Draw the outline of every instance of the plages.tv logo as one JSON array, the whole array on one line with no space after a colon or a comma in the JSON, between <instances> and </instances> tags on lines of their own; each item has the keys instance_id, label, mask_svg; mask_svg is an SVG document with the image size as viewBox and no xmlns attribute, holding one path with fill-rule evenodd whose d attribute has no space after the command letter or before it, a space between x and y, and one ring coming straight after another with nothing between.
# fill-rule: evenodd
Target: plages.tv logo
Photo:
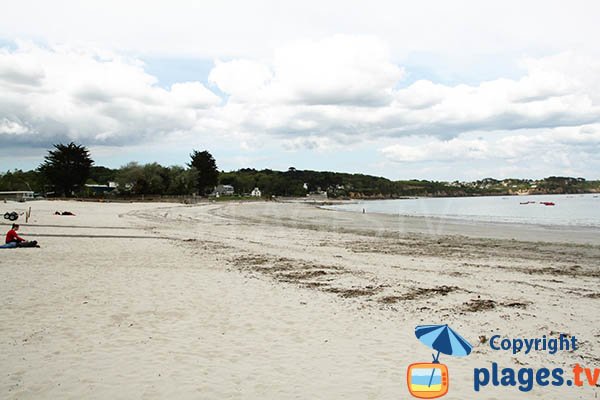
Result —
<instances>
[{"instance_id":1,"label":"plages.tv logo","mask_svg":"<svg viewBox=\"0 0 600 400\"><path fill-rule=\"evenodd\" d=\"M424 399L430 399L442 397L448 393L449 387L449 375L447 366L439 362L440 353L457 357L468 356L471 352L473 346L446 324L444 325L423 325L415 327L415 335L422 343L436 351L438 355L432 354L434 360L431 362L414 363L409 366L407 372L407 384L410 394L414 397Z\"/></svg>"}]
</instances>

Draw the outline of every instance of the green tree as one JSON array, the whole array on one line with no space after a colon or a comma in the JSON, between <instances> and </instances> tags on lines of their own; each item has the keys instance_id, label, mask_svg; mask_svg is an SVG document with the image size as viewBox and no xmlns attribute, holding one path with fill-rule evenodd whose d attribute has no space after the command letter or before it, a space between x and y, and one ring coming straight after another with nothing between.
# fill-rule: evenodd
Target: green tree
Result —
<instances>
[{"instance_id":1,"label":"green tree","mask_svg":"<svg viewBox=\"0 0 600 400\"><path fill-rule=\"evenodd\" d=\"M110 181L114 181L116 176L117 170L112 169L102 166L92 166L90 170L90 174L89 179L91 183L98 184L106 185Z\"/></svg>"},{"instance_id":2,"label":"green tree","mask_svg":"<svg viewBox=\"0 0 600 400\"><path fill-rule=\"evenodd\" d=\"M73 192L81 189L89 176L91 168L94 162L91 158L88 149L81 145L77 145L72 142L66 145L62 144L54 144L55 150L49 150L44 162L39 166L39 170L48 182L53 186L56 193L60 195L71 196Z\"/></svg>"},{"instance_id":3,"label":"green tree","mask_svg":"<svg viewBox=\"0 0 600 400\"><path fill-rule=\"evenodd\" d=\"M206 150L200 152L195 150L190 154L191 162L187 165L196 169L197 173L197 187L200 193L201 194L205 194L213 188L217 184L219 176L219 172L217 168L216 162L212 155Z\"/></svg>"},{"instance_id":4,"label":"green tree","mask_svg":"<svg viewBox=\"0 0 600 400\"><path fill-rule=\"evenodd\" d=\"M120 191L127 192L138 195L143 194L156 194L160 195L165 194L169 185L169 173L168 169L156 163L152 163L141 165L135 162L130 162L119 170L116 176L117 183L119 184Z\"/></svg>"},{"instance_id":5,"label":"green tree","mask_svg":"<svg viewBox=\"0 0 600 400\"><path fill-rule=\"evenodd\" d=\"M197 170L193 167L188 169L178 166L171 166L169 169L169 185L167 189L167 194L176 195L184 195L196 193L196 186L198 178Z\"/></svg>"},{"instance_id":6,"label":"green tree","mask_svg":"<svg viewBox=\"0 0 600 400\"><path fill-rule=\"evenodd\" d=\"M157 194L161 195L166 193L169 186L169 181L170 177L168 168L164 167L157 163L150 163L143 166L143 174L146 185L146 189L144 193L149 194Z\"/></svg>"},{"instance_id":7,"label":"green tree","mask_svg":"<svg viewBox=\"0 0 600 400\"><path fill-rule=\"evenodd\" d=\"M141 165L131 162L120 168L116 174L116 180L119 185L119 191L123 193L128 193L138 195L146 194L155 195L177 195L192 194L196 192L197 172L195 168L186 169L179 166L164 167L157 163L152 163Z\"/></svg>"},{"instance_id":8,"label":"green tree","mask_svg":"<svg viewBox=\"0 0 600 400\"><path fill-rule=\"evenodd\" d=\"M34 170L28 171L16 170L6 172L3 174L0 173L0 191L28 191L41 192L44 186L43 181L43 177L39 172Z\"/></svg>"},{"instance_id":9,"label":"green tree","mask_svg":"<svg viewBox=\"0 0 600 400\"><path fill-rule=\"evenodd\" d=\"M140 194L145 188L145 182L143 182L144 171L142 166L135 162L130 162L119 169L116 174L115 179L118 185L119 192L124 193Z\"/></svg>"}]
</instances>

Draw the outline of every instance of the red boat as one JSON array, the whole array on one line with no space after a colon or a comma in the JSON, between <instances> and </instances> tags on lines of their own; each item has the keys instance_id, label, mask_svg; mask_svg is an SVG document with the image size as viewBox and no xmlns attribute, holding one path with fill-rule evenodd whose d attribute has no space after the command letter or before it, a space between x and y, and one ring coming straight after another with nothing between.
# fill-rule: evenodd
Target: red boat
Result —
<instances>
[{"instance_id":1,"label":"red boat","mask_svg":"<svg viewBox=\"0 0 600 400\"><path fill-rule=\"evenodd\" d=\"M555 203L553 202L540 202L540 204L542 204L546 206L555 206Z\"/></svg>"}]
</instances>

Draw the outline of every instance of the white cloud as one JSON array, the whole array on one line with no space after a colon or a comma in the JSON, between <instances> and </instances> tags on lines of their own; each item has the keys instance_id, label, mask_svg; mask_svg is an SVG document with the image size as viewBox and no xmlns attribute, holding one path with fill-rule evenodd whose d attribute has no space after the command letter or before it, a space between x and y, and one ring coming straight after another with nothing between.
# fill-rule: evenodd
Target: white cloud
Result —
<instances>
[{"instance_id":1,"label":"white cloud","mask_svg":"<svg viewBox=\"0 0 600 400\"><path fill-rule=\"evenodd\" d=\"M221 101L219 97L209 90L202 84L198 82L184 82L182 83L177 83L172 85L169 95L173 103L185 108L198 109L205 109L210 107L219 105Z\"/></svg>"},{"instance_id":2,"label":"white cloud","mask_svg":"<svg viewBox=\"0 0 600 400\"><path fill-rule=\"evenodd\" d=\"M389 51L382 41L372 37L338 35L315 41L296 41L275 51L272 67L252 60L235 60L227 62L218 62L209 75L209 81L215 84L224 92L231 95L231 102L244 102L278 104L325 105L355 105L378 106L389 104L392 99L392 88L402 78L403 70L391 62Z\"/></svg>"},{"instance_id":3,"label":"white cloud","mask_svg":"<svg viewBox=\"0 0 600 400\"><path fill-rule=\"evenodd\" d=\"M212 81L231 96L223 111L235 121L236 129L249 132L256 131L285 136L303 136L326 135L332 139L354 137L356 141L381 137L400 137L412 135L429 135L449 139L461 133L476 130L486 131L549 128L560 126L579 126L600 121L600 80L600 65L597 60L570 52L537 59L524 59L525 75L519 79L496 79L479 84L450 86L422 80L397 90L403 71L389 60L383 43L372 38L358 38L350 36L337 36L323 41L296 43L277 52L271 64L240 60L218 64L211 73Z\"/></svg>"},{"instance_id":4,"label":"white cloud","mask_svg":"<svg viewBox=\"0 0 600 400\"><path fill-rule=\"evenodd\" d=\"M403 70L391 62L389 50L383 42L373 37L351 36L336 35L319 41L300 41L284 47L275 52L274 65L275 74L272 87L275 99L287 100L293 103L312 105L351 105L380 106L388 104L392 99L392 88L403 76Z\"/></svg>"},{"instance_id":5,"label":"white cloud","mask_svg":"<svg viewBox=\"0 0 600 400\"><path fill-rule=\"evenodd\" d=\"M218 86L221 91L231 96L230 102L238 102L259 101L266 85L272 78L272 73L268 66L252 60L233 60L228 62L217 61L215 66L211 71L208 78L208 81Z\"/></svg>"},{"instance_id":6,"label":"white cloud","mask_svg":"<svg viewBox=\"0 0 600 400\"><path fill-rule=\"evenodd\" d=\"M283 146L286 150L293 151L305 149L316 150L322 151L323 150L328 150L332 148L337 147L337 143L326 137L312 136L306 137L299 137L292 139L287 139L283 141Z\"/></svg>"},{"instance_id":7,"label":"white cloud","mask_svg":"<svg viewBox=\"0 0 600 400\"><path fill-rule=\"evenodd\" d=\"M467 134L448 140L431 137L421 138L410 137L406 138L400 143L389 145L380 150L383 155L391 161L402 163L409 162L465 160L511 160L516 161L528 159L535 160L561 158L570 154L586 154L594 157L600 147L600 124L578 127L566 127L543 130L512 132L492 132L485 138L474 138Z\"/></svg>"},{"instance_id":8,"label":"white cloud","mask_svg":"<svg viewBox=\"0 0 600 400\"><path fill-rule=\"evenodd\" d=\"M1 132L7 135L21 135L29 132L29 128L23 125L18 122L9 120L7 118L3 118L0 122L0 132Z\"/></svg>"},{"instance_id":9,"label":"white cloud","mask_svg":"<svg viewBox=\"0 0 600 400\"><path fill-rule=\"evenodd\" d=\"M16 49L0 49L0 143L16 146L43 146L61 140L76 140L89 145L123 145L170 141L185 146L215 137L241 151L255 150L266 145L291 150L339 151L342 146L381 143L382 153L388 160L416 163L431 160L450 163L454 160L500 160L505 164L543 153L547 163L578 157L594 164L598 159L600 112L600 63L598 58L576 52L565 52L553 56L522 59L523 76L516 79L501 78L474 84L446 85L426 79L403 85L404 69L395 63L386 42L373 36L336 35L320 39L295 41L278 47L270 57L244 58L216 62L208 77L208 88L199 82L179 82L164 90L138 59L109 51L69 46L42 46L21 41ZM211 89L227 94L225 100L216 95Z\"/></svg>"},{"instance_id":10,"label":"white cloud","mask_svg":"<svg viewBox=\"0 0 600 400\"><path fill-rule=\"evenodd\" d=\"M156 86L156 78L146 73L142 62L112 54L62 46L48 48L21 42L16 50L0 49L0 89L3 93L0 103L0 140L8 135L13 142L15 133L26 143L42 143L62 139L74 139L90 143L126 143L155 138L157 134L197 128L199 120L198 114L220 104L221 99L198 82L187 82L174 84L169 91Z\"/></svg>"},{"instance_id":11,"label":"white cloud","mask_svg":"<svg viewBox=\"0 0 600 400\"><path fill-rule=\"evenodd\" d=\"M489 155L490 150L488 144L482 140L468 140L456 138L450 140L444 141L437 139L433 139L421 145L414 145L396 144L385 147L381 151L384 155L393 161L400 162L431 161L432 160L439 161L470 158L482 159Z\"/></svg>"},{"instance_id":12,"label":"white cloud","mask_svg":"<svg viewBox=\"0 0 600 400\"><path fill-rule=\"evenodd\" d=\"M60 46L47 48L25 43L13 51L4 49L0 53L0 85L6 94L0 101L0 117L5 121L0 136L15 131L9 126L22 126L20 134L33 140L61 138L117 143L147 140L174 132L200 132L252 134L294 137L321 135L340 142L371 140L381 137L401 137L413 135L427 135L449 140L463 132L548 128L564 126L580 126L600 121L600 62L571 53L524 61L528 73L518 80L498 79L472 86L466 85L449 86L423 80L397 90L403 70L391 62L384 43L374 37L338 36L316 41L295 42L278 50L270 62L240 59L227 62L217 62L208 80L229 96L225 102L199 82L180 82L166 90L156 85L156 78L145 72L143 62L113 54Z\"/></svg>"}]
</instances>

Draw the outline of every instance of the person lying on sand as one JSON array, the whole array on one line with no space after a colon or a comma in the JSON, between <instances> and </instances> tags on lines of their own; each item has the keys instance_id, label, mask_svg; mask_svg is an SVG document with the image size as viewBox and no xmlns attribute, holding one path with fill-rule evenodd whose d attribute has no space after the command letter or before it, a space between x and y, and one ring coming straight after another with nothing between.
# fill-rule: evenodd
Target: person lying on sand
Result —
<instances>
[{"instance_id":1,"label":"person lying on sand","mask_svg":"<svg viewBox=\"0 0 600 400\"><path fill-rule=\"evenodd\" d=\"M17 247L39 247L37 241L28 241L19 236L17 233L19 226L18 224L13 224L11 229L7 232L5 242L7 244L15 243Z\"/></svg>"},{"instance_id":2,"label":"person lying on sand","mask_svg":"<svg viewBox=\"0 0 600 400\"><path fill-rule=\"evenodd\" d=\"M57 215L68 216L75 216L75 214L69 211L63 211L62 213L59 211L57 211L53 214Z\"/></svg>"}]
</instances>

